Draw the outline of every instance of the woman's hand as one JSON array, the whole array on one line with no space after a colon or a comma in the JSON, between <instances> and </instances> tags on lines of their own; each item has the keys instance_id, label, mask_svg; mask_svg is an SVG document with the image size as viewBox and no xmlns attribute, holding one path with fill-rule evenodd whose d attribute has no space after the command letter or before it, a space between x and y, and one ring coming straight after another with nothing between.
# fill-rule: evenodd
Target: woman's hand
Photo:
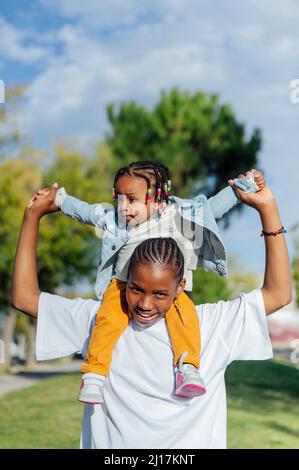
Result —
<instances>
[{"instance_id":1,"label":"woman's hand","mask_svg":"<svg viewBox=\"0 0 299 470\"><path fill-rule=\"evenodd\" d=\"M235 190L237 195L242 202L247 205L254 208L259 211L266 205L272 202L275 202L275 198L272 192L265 184L264 176L262 172L258 170L252 169L252 170L238 176L238 178L245 178L249 173L253 173L255 182L260 189L256 193L250 192L245 192L235 186L232 179L228 180L228 184Z\"/></svg>"},{"instance_id":2,"label":"woman's hand","mask_svg":"<svg viewBox=\"0 0 299 470\"><path fill-rule=\"evenodd\" d=\"M46 214L53 212L61 210L55 205L55 199L58 188L58 184L54 183L51 188L45 188L41 189L36 193L34 195L30 200L26 207L25 211L25 215L31 214L36 215L39 219Z\"/></svg>"}]
</instances>

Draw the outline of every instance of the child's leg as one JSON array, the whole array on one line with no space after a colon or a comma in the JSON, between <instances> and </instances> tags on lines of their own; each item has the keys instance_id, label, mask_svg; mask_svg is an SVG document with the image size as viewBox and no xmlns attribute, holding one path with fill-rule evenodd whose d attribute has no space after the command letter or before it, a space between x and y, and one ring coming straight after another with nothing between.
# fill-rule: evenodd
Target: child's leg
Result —
<instances>
[{"instance_id":1,"label":"child's leg","mask_svg":"<svg viewBox=\"0 0 299 470\"><path fill-rule=\"evenodd\" d=\"M200 349L201 345L200 332L200 328L198 316L196 309L191 299L183 292L172 304L171 308L167 313L165 317L174 355L174 366L177 367L180 358L184 352L188 351L188 355L184 358L184 363L188 363L193 365L198 369L200 365Z\"/></svg>"},{"instance_id":2,"label":"child's leg","mask_svg":"<svg viewBox=\"0 0 299 470\"><path fill-rule=\"evenodd\" d=\"M86 373L94 373L107 376L109 371L113 351L117 341L128 325L129 319L126 297L126 282L113 278L110 284L104 294L102 304L98 311L95 325L93 329L86 360L86 363L82 365L81 372Z\"/></svg>"}]
</instances>

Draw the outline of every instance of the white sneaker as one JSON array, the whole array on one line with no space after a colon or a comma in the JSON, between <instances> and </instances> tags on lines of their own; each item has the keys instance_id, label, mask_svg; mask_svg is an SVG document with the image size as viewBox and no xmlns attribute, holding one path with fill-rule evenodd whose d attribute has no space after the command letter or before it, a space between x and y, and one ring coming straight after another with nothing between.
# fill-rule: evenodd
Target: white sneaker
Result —
<instances>
[{"instance_id":1,"label":"white sneaker","mask_svg":"<svg viewBox=\"0 0 299 470\"><path fill-rule=\"evenodd\" d=\"M203 380L200 375L199 371L193 364L183 363L184 358L186 357L187 353L184 353L179 360L179 364L176 375L176 385L175 396L183 398L191 398L202 395L206 393L206 388Z\"/></svg>"},{"instance_id":2,"label":"white sneaker","mask_svg":"<svg viewBox=\"0 0 299 470\"><path fill-rule=\"evenodd\" d=\"M106 377L102 375L93 373L85 373L82 377L81 386L80 391L78 396L78 400L83 403L94 404L99 404L103 403L103 388Z\"/></svg>"}]
</instances>

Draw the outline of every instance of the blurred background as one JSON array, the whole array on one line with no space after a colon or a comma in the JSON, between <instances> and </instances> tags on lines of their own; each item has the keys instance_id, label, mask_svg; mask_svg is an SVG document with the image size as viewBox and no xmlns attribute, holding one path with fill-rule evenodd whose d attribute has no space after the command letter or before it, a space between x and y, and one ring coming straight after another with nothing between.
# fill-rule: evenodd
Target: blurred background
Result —
<instances>
[{"instance_id":1,"label":"blurred background","mask_svg":"<svg viewBox=\"0 0 299 470\"><path fill-rule=\"evenodd\" d=\"M132 161L147 159L160 161L171 168L174 193L182 197L189 197L201 192L210 197L226 186L227 179L252 168L262 169L277 198L290 252L294 283L294 302L267 320L276 358L263 363L241 362L231 365L227 373L229 410L228 447L275 448L299 448L298 402L299 394L299 266L298 153L299 95L295 87L298 78L299 10L296 0L286 0L282 3L229 0L132 0L125 2L118 0L26 0L11 0L0 5L0 338L0 446L4 448L78 447L82 408L76 401L81 357L37 364L35 360L35 321L11 308L9 301L13 260L25 204L37 189L57 181L71 194L89 202L111 202L111 187L116 170ZM42 220L38 254L40 290L76 297L92 297L100 243L92 228L80 225L60 213ZM231 299L262 285L264 265L264 246L258 214L249 208L238 206L219 222L229 257L229 279L225 280L198 270L195 275L193 297L196 304ZM48 428L46 435L39 431Z\"/></svg>"}]
</instances>

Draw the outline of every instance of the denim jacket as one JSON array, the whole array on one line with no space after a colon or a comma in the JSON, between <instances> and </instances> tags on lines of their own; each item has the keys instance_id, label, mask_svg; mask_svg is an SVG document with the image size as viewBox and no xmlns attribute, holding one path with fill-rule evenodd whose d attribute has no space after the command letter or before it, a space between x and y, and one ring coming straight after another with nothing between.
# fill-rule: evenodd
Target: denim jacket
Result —
<instances>
[{"instance_id":1,"label":"denim jacket","mask_svg":"<svg viewBox=\"0 0 299 470\"><path fill-rule=\"evenodd\" d=\"M183 235L192 241L194 249L192 255L192 270L202 266L206 271L213 272L223 277L227 277L227 255L216 221L240 201L231 187L228 186L211 198L207 199L204 195L200 194L191 199L184 199L174 196L170 197L171 204L176 204L176 223L180 225ZM113 275L118 252L126 242L128 238L128 233L126 229L120 229L117 218L117 210L114 206L107 204L89 204L72 196L68 195L63 200L61 209L65 214L82 223L91 225L103 231L101 247L101 254L98 266L95 288L96 297L101 301L105 291L109 284Z\"/></svg>"}]
</instances>

